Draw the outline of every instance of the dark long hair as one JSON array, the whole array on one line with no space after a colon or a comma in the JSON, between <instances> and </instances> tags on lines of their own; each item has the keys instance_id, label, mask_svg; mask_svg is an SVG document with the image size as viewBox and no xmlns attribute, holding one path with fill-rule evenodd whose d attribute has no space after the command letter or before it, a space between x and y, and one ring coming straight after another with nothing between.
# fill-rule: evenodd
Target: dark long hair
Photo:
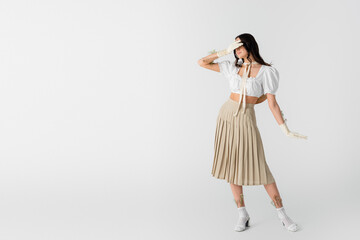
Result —
<instances>
[{"instance_id":1,"label":"dark long hair","mask_svg":"<svg viewBox=\"0 0 360 240\"><path fill-rule=\"evenodd\" d=\"M240 38L241 42L242 42L245 49L247 50L248 54L247 58L249 62L251 62L250 55L251 54L256 62L263 65L271 66L273 64L266 63L260 55L258 45L255 39L251 34L247 33L243 33L235 37L235 39L238 38ZM241 64L243 63L239 62L239 59L236 54L236 50L233 51L236 60L235 62L235 66L240 67L243 65ZM242 57L242 62L244 62L244 60Z\"/></svg>"}]
</instances>

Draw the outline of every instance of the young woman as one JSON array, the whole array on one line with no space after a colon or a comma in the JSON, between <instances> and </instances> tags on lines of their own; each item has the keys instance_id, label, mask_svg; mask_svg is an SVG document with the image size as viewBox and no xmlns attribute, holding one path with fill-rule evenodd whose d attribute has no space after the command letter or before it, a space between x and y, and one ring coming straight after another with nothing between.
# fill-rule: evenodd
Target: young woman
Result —
<instances>
[{"instance_id":1,"label":"young woman","mask_svg":"<svg viewBox=\"0 0 360 240\"><path fill-rule=\"evenodd\" d=\"M219 179L225 179L230 185L239 214L239 218L235 227L235 231L243 231L249 224L250 217L245 207L242 185L263 185L272 200L271 202L277 210L277 214L284 227L290 231L298 231L298 226L286 213L274 178L266 162L261 136L257 126L254 105L268 100L268 105L282 131L289 137L308 139L305 136L289 130L275 97L279 84L279 73L276 68L265 62L260 55L258 45L255 39L251 34L246 33L237 36L227 49L216 52L199 60L199 65L207 69L222 73L229 81L231 93L230 98L221 106L217 119L214 143L215 152L213 161L212 176ZM213 60L233 52L235 57L235 62L225 60L214 64Z\"/></svg>"}]
</instances>

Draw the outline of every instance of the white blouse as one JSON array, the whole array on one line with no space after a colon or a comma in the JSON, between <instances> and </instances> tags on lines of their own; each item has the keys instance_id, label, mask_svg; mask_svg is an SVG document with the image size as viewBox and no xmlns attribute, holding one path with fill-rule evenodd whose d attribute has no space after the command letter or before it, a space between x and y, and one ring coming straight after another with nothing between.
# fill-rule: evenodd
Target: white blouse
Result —
<instances>
[{"instance_id":1,"label":"white blouse","mask_svg":"<svg viewBox=\"0 0 360 240\"><path fill-rule=\"evenodd\" d=\"M272 66L262 65L256 77L248 77L246 84L246 96L252 96L259 97L266 93L275 94L279 86L279 73L277 69ZM240 68L235 66L235 62L230 62L229 60L225 60L219 63L220 73L221 71L229 81L230 88L231 92L240 94L240 89L241 77L238 73Z\"/></svg>"},{"instance_id":2,"label":"white blouse","mask_svg":"<svg viewBox=\"0 0 360 240\"><path fill-rule=\"evenodd\" d=\"M225 60L218 63L221 73L228 79L230 87L231 92L237 93L241 95L239 102L239 108L242 97L251 96L259 97L266 93L275 94L279 86L279 73L275 67L271 66L262 65L256 77L249 77L242 81L242 77L238 74L240 67L235 66L235 61L231 62L229 60ZM248 72L249 68L248 66L245 71ZM243 103L245 107L245 99ZM244 77L246 74L244 71ZM241 93L243 89L243 94ZM245 109L243 107L243 112ZM241 85L245 85L245 87ZM235 115L236 115L238 110Z\"/></svg>"}]
</instances>

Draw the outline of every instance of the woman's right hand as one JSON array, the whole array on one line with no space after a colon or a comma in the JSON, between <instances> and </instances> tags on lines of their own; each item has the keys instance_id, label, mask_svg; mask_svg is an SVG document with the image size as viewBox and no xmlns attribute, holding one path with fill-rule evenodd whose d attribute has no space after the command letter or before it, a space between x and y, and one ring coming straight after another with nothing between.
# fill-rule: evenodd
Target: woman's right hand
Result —
<instances>
[{"instance_id":1,"label":"woman's right hand","mask_svg":"<svg viewBox=\"0 0 360 240\"><path fill-rule=\"evenodd\" d=\"M228 46L228 48L217 52L217 56L220 57L224 56L231 53L235 49L243 45L244 44L240 41L242 40L238 40L233 42Z\"/></svg>"}]
</instances>

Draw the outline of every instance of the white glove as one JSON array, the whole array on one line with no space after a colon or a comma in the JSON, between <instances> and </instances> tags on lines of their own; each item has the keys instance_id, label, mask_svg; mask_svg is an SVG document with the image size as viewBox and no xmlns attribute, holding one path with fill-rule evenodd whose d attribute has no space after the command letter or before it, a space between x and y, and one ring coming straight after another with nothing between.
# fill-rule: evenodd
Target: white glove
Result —
<instances>
[{"instance_id":1,"label":"white glove","mask_svg":"<svg viewBox=\"0 0 360 240\"><path fill-rule=\"evenodd\" d=\"M283 117L284 121L285 122L279 125L281 129L285 134L285 135L289 137L303 139L307 139L307 136L299 134L300 133L293 132L289 130L287 125L286 123L287 119L285 119L282 110L281 113Z\"/></svg>"},{"instance_id":2,"label":"white glove","mask_svg":"<svg viewBox=\"0 0 360 240\"><path fill-rule=\"evenodd\" d=\"M217 52L216 52L218 57L221 57L231 53L235 49L243 45L243 43L239 40L237 40L230 44L228 48L223 50L221 50ZM215 53L214 49L211 53Z\"/></svg>"}]
</instances>

